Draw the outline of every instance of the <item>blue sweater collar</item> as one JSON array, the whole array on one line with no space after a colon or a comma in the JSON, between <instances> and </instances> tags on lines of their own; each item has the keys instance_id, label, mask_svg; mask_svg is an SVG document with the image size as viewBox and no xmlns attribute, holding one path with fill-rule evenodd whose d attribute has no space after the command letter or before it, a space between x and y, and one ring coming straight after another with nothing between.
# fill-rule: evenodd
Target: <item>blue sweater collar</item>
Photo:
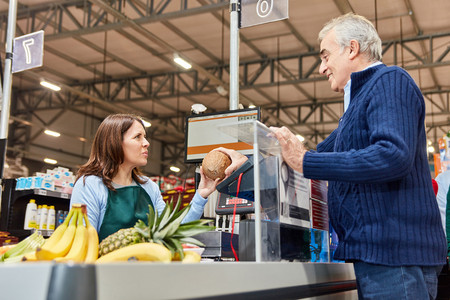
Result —
<instances>
[{"instance_id":1,"label":"blue sweater collar","mask_svg":"<svg viewBox=\"0 0 450 300\"><path fill-rule=\"evenodd\" d=\"M351 74L351 95L356 95L357 93L361 88L368 80L372 78L373 75L381 69L386 67L386 65L385 64L381 64L367 69L365 69L359 72L355 72Z\"/></svg>"}]
</instances>

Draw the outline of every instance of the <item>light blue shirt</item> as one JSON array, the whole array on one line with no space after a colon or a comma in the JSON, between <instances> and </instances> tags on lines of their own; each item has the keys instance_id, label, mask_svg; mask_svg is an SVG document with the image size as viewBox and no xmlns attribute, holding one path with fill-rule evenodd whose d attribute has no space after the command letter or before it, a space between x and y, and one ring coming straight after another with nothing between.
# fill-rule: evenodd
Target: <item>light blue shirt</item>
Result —
<instances>
[{"instance_id":1,"label":"light blue shirt","mask_svg":"<svg viewBox=\"0 0 450 300\"><path fill-rule=\"evenodd\" d=\"M447 194L449 190L450 182L450 170L447 170L437 175L435 179L438 185L438 192L436 196L439 208L441 214L441 218L444 230L444 233L446 233L446 216L447 198Z\"/></svg>"},{"instance_id":2,"label":"light blue shirt","mask_svg":"<svg viewBox=\"0 0 450 300\"><path fill-rule=\"evenodd\" d=\"M89 221L99 232L106 210L108 195L108 188L104 185L102 180L100 177L91 175L92 176L83 177L79 178L75 184L70 201L70 207L75 203L86 204ZM161 214L166 205L162 198L158 185L145 176L148 181L140 186L147 192L151 199L156 210ZM196 193L191 202L191 207L188 213L183 220L184 223L199 219L202 216L204 207L208 200Z\"/></svg>"},{"instance_id":3,"label":"light blue shirt","mask_svg":"<svg viewBox=\"0 0 450 300\"><path fill-rule=\"evenodd\" d=\"M351 78L347 83L344 88L344 112L346 111L350 103L351 93ZM370 65L364 69L363 70L382 64L383 63L379 61Z\"/></svg>"}]
</instances>

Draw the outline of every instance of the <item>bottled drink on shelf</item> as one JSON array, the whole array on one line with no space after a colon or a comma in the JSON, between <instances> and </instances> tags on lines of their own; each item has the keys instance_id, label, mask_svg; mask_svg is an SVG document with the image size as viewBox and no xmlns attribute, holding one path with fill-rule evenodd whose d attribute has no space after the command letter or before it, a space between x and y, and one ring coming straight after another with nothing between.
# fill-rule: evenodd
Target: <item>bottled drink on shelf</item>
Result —
<instances>
[{"instance_id":1,"label":"bottled drink on shelf","mask_svg":"<svg viewBox=\"0 0 450 300\"><path fill-rule=\"evenodd\" d=\"M41 211L41 215L40 220L39 229L44 230L48 229L47 228L47 226L48 210L47 205L44 204L42 207Z\"/></svg>"},{"instance_id":2,"label":"bottled drink on shelf","mask_svg":"<svg viewBox=\"0 0 450 300\"><path fill-rule=\"evenodd\" d=\"M58 210L56 216L56 228L64 222L64 211L62 210Z\"/></svg>"},{"instance_id":3,"label":"bottled drink on shelf","mask_svg":"<svg viewBox=\"0 0 450 300\"><path fill-rule=\"evenodd\" d=\"M29 203L27 205L26 209L24 225L24 229L34 229L38 226L36 221L37 217L37 206L35 202L35 199L30 199Z\"/></svg>"},{"instance_id":4,"label":"bottled drink on shelf","mask_svg":"<svg viewBox=\"0 0 450 300\"><path fill-rule=\"evenodd\" d=\"M47 228L48 230L53 231L55 228L55 210L54 206L50 206L48 210L47 224Z\"/></svg>"},{"instance_id":5,"label":"bottled drink on shelf","mask_svg":"<svg viewBox=\"0 0 450 300\"><path fill-rule=\"evenodd\" d=\"M42 208L42 205L38 205L37 208L36 226L36 227L34 228L39 229L40 225L40 220Z\"/></svg>"}]
</instances>

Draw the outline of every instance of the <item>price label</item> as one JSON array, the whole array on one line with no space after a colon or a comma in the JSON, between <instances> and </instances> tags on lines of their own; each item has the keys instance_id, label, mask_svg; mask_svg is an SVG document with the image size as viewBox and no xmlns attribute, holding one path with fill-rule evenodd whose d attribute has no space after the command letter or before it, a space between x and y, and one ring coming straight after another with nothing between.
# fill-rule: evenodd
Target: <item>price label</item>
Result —
<instances>
[{"instance_id":1,"label":"price label","mask_svg":"<svg viewBox=\"0 0 450 300\"><path fill-rule=\"evenodd\" d=\"M69 199L69 195L66 193L61 193L61 198Z\"/></svg>"},{"instance_id":2,"label":"price label","mask_svg":"<svg viewBox=\"0 0 450 300\"><path fill-rule=\"evenodd\" d=\"M39 189L38 191L37 189L37 194L40 195L45 195L43 196L47 195L47 191L45 190L43 190Z\"/></svg>"}]
</instances>

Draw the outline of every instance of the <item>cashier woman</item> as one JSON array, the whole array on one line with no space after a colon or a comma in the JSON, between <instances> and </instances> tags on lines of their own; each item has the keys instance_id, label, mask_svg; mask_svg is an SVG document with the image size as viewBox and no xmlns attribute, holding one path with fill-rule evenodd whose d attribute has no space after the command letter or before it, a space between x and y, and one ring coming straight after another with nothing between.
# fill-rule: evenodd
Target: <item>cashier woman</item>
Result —
<instances>
[{"instance_id":1,"label":"cashier woman","mask_svg":"<svg viewBox=\"0 0 450 300\"><path fill-rule=\"evenodd\" d=\"M77 203L86 204L90 223L97 229L100 241L120 229L134 226L139 219L146 220L149 204L161 214L166 204L162 199L158 185L142 174L138 167L146 166L149 153L149 145L143 123L140 117L128 114L115 114L107 117L100 125L95 135L89 160L79 169L70 204ZM215 189L220 179L212 180L204 176L202 169L200 168L201 179L197 190L191 202L191 208L182 222L187 222L201 218L208 197ZM232 164L226 171L229 175L235 167L241 164L242 155L234 151L221 148L220 150L228 154L232 160Z\"/></svg>"}]
</instances>

